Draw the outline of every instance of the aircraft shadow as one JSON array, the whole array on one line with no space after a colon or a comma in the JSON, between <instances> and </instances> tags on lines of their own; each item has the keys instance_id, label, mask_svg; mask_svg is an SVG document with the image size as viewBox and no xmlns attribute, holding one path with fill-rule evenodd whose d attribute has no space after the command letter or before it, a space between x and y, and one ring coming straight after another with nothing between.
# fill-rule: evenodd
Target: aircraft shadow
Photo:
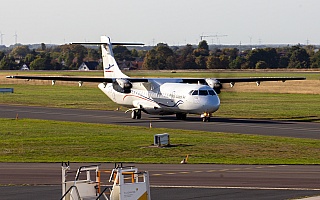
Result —
<instances>
[{"instance_id":1,"label":"aircraft shadow","mask_svg":"<svg viewBox=\"0 0 320 200\"><path fill-rule=\"evenodd\" d=\"M215 122L224 123L230 123L249 124L292 124L295 122L293 121L279 121L275 120L255 119L242 119L228 118L212 117L210 122L205 122L208 123L217 123ZM154 117L149 117L149 118L158 122L173 122L182 121L180 122L187 121L198 122L202 122L202 120L197 116L188 116L186 120L178 120L174 117L176 116L156 116Z\"/></svg>"}]
</instances>

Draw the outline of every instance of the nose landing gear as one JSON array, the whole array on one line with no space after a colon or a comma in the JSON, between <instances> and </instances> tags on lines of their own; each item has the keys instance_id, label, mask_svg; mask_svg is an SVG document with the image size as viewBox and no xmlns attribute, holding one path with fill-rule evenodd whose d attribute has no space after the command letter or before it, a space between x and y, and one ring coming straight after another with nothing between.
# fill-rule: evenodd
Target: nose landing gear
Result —
<instances>
[{"instance_id":1,"label":"nose landing gear","mask_svg":"<svg viewBox=\"0 0 320 200\"><path fill-rule=\"evenodd\" d=\"M131 118L134 119L141 119L141 110L133 110L131 114Z\"/></svg>"},{"instance_id":2,"label":"nose landing gear","mask_svg":"<svg viewBox=\"0 0 320 200\"><path fill-rule=\"evenodd\" d=\"M202 121L205 122L210 122L210 119L212 115L212 113L208 113L206 112L202 114L201 115Z\"/></svg>"},{"instance_id":3,"label":"nose landing gear","mask_svg":"<svg viewBox=\"0 0 320 200\"><path fill-rule=\"evenodd\" d=\"M131 111L131 118L134 119L141 119L141 109L133 108L134 109L130 109L124 112L126 113L130 111Z\"/></svg>"}]
</instances>

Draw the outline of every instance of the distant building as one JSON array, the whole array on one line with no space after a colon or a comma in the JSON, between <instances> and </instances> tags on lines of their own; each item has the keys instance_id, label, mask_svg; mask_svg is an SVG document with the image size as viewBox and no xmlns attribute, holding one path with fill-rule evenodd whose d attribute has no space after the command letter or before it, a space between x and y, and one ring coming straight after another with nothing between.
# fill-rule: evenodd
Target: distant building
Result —
<instances>
[{"instance_id":1,"label":"distant building","mask_svg":"<svg viewBox=\"0 0 320 200\"><path fill-rule=\"evenodd\" d=\"M78 69L79 70L86 71L93 70L97 70L97 68L99 64L99 63L94 61L90 61L88 62L83 62Z\"/></svg>"},{"instance_id":2,"label":"distant building","mask_svg":"<svg viewBox=\"0 0 320 200\"><path fill-rule=\"evenodd\" d=\"M22 70L29 70L29 67L25 64L19 69Z\"/></svg>"}]
</instances>

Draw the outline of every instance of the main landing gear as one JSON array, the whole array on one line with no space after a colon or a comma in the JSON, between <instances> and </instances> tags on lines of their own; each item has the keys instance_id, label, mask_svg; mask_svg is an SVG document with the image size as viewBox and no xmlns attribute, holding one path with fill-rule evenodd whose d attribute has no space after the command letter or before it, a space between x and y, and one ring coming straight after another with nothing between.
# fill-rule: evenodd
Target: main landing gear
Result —
<instances>
[{"instance_id":1,"label":"main landing gear","mask_svg":"<svg viewBox=\"0 0 320 200\"><path fill-rule=\"evenodd\" d=\"M131 118L134 119L141 119L141 110L133 110L131 114Z\"/></svg>"},{"instance_id":2,"label":"main landing gear","mask_svg":"<svg viewBox=\"0 0 320 200\"><path fill-rule=\"evenodd\" d=\"M203 114L201 114L202 121L205 122L210 122L210 119L212 115L211 113L206 113L206 112Z\"/></svg>"}]
</instances>

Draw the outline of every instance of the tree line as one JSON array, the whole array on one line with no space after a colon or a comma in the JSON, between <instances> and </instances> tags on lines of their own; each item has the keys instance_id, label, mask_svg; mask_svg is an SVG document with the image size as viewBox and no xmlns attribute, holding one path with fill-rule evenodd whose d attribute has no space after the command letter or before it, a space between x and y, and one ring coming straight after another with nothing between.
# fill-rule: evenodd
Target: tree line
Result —
<instances>
[{"instance_id":1,"label":"tree line","mask_svg":"<svg viewBox=\"0 0 320 200\"><path fill-rule=\"evenodd\" d=\"M133 61L138 58L143 59L142 69L156 70L193 69L268 69L291 68L302 68L306 69L311 68L320 68L320 51L311 45L307 46L297 45L274 48L266 47L241 51L237 48L215 48L210 50L207 41L203 40L196 46L188 45L181 47L171 47L161 42L149 50L138 50L134 48L130 50L124 46L115 46L113 49L116 61ZM18 70L25 64L32 70L76 70L85 61L96 61L100 62L98 69L102 69L101 62L101 52L100 48L93 48L80 45L67 45L53 46L48 48L42 43L39 48L30 50L28 46L24 45L20 45L10 50L0 51L0 69L5 70Z\"/></svg>"}]
</instances>

